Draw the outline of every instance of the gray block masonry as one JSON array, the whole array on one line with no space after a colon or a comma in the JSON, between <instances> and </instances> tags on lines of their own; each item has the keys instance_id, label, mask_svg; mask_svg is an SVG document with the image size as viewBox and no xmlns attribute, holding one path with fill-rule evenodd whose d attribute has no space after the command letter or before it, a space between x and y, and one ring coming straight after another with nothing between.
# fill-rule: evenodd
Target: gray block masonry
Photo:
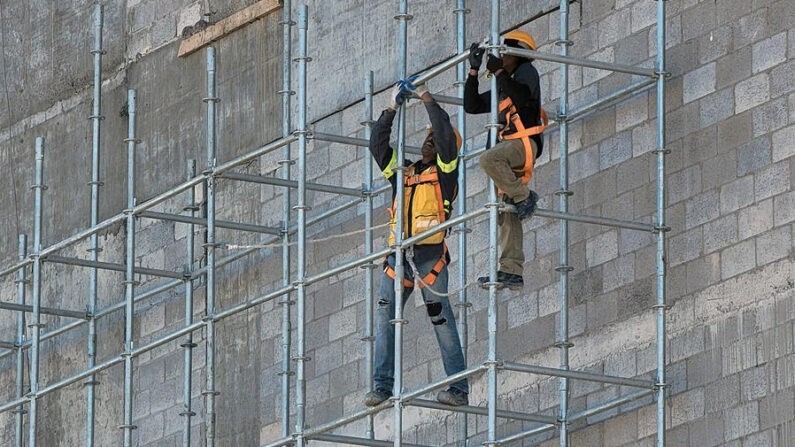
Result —
<instances>
[{"instance_id":1,"label":"gray block masonry","mask_svg":"<svg viewBox=\"0 0 795 447\"><path fill-rule=\"evenodd\" d=\"M792 0L666 0L666 88L666 222L667 310L666 446L784 447L795 444L795 5ZM18 261L18 234L28 234L27 253L33 251L34 139L45 140L42 247L50 246L90 226L92 55L91 1L0 3L3 87L0 97L0 204L0 258L3 270ZM104 0L99 222L127 208L127 91L137 90L136 200L139 204L186 180L186 161L196 159L198 173L206 168L206 52L176 57L182 36L254 4L257 0ZM569 362L572 370L649 380L656 376L655 321L655 234L572 222L569 226ZM364 138L363 78L373 70L374 117L386 106L398 59L397 0L309 1L308 121L313 132ZM653 85L568 124L569 212L651 224L655 220L657 100ZM215 438L217 446L260 446L282 437L282 307L275 299L215 324ZM365 269L354 269L306 286L306 423L311 428L360 409L367 388ZM281 10L214 42L217 56L217 156L219 165L282 136L282 39ZM538 216L525 223L525 290L499 294L499 360L559 367L559 222ZM652 69L657 54L655 0L579 0L569 3L570 56ZM133 363L132 445L143 447L184 445L182 337L137 356ZM654 447L657 409L651 395L570 424L569 446ZM408 73L418 72L457 53L454 1L408 0ZM194 237L194 270L204 266L204 227L140 217L136 221L136 266L182 273L186 268L187 240ZM256 249L239 260L216 268L216 310L223 310L282 287L281 247ZM83 379L37 400L38 447L86 445L86 388ZM281 228L284 187L218 178L215 196L218 220ZM329 236L365 228L363 203L307 228L307 276L364 256L364 234L325 240ZM445 376L421 299L414 295L405 307L404 386L409 391ZM360 189L367 148L310 139L307 148L307 181ZM558 379L501 370L497 390L500 409L557 417ZM532 34L541 52L560 53L558 1L505 0L501 10L501 29L518 27ZM184 327L184 284L135 303L134 348ZM124 367L119 363L97 374L94 446L122 446ZM87 324L41 341L39 383L42 388L86 369ZM44 261L41 306L85 312L89 295L88 268ZM403 442L437 446L461 446L455 413L407 406L403 413ZM591 68L570 67L568 83L571 112L642 78ZM455 233L449 237L451 290L459 287L458 270L464 261L472 281L488 266L488 219L471 221L466 256L461 258ZM206 332L193 333L191 446L205 445ZM531 183L544 209L558 209L559 130L551 130ZM488 351L488 291L469 288L468 363L482 363ZM575 413L637 390L631 387L570 380L569 411ZM97 320L97 364L117 357L124 350L124 310L120 308ZM124 271L98 270L97 309L104 310L125 301ZM125 263L125 226L120 220L98 234L100 262ZM544 108L554 117L560 97L560 64L538 60ZM470 212L488 201L487 180L473 159L467 162L467 192L458 199ZM466 42L479 41L489 34L489 2L468 1ZM239 173L279 177L284 157L281 148L236 169ZM16 355L0 357L0 405L16 399ZM406 112L407 144L419 145L428 119L423 107L412 101ZM321 191L307 190L308 219L351 199ZM269 236L217 227L215 241L224 244L255 244ZM470 149L484 146L486 116L469 115L465 141ZM17 311L0 310L0 342L17 343ZM0 445L17 446L15 413L0 412ZM487 417L468 416L468 445L480 445L487 437ZM485 373L472 377L470 404L486 407L488 386ZM430 92L457 96L453 69L429 82ZM193 280L194 323L205 315L206 280ZM374 417L374 437L392 440L392 410ZM534 423L498 418L498 438L534 427ZM150 211L184 215L185 194L163 202ZM508 445L559 446L553 430ZM135 274L137 293L152 291L170 279ZM59 256L89 259L89 239L57 252ZM76 319L42 314L43 335ZM14 274L0 279L3 302L16 302ZM365 419L335 431L346 436L366 437ZM374 198L374 226L386 222L386 197ZM386 230L375 230L374 249L386 246ZM29 356L25 355L23 394L29 390ZM295 422L295 390L290 391L291 433ZM22 444L28 444L28 414L24 414ZM207 199L201 185L195 189L197 204ZM298 89L297 64L293 64L292 90ZM295 351L297 319L293 310L291 322ZM217 259L240 252L218 248ZM445 104L455 124L459 108ZM298 53L297 29L293 29L293 57ZM292 274L296 274L296 251L291 250Z\"/></svg>"}]
</instances>

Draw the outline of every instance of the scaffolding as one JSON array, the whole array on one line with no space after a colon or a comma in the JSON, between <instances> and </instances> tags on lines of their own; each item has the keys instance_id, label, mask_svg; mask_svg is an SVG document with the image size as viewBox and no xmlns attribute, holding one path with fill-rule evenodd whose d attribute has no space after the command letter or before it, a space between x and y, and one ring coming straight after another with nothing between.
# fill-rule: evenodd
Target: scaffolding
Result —
<instances>
[{"instance_id":1,"label":"scaffolding","mask_svg":"<svg viewBox=\"0 0 795 447\"><path fill-rule=\"evenodd\" d=\"M127 209L99 222L101 101L103 10L98 3L93 8L93 87L90 227L45 248L41 245L45 142L40 136L35 142L33 247L28 255L26 235L19 235L18 262L0 271L0 276L16 275L17 303L0 303L0 308L17 312L16 340L0 343L0 357L16 356L15 398L0 405L0 412L14 411L16 447L25 444L24 421L28 420L28 446L37 447L38 398L83 380L86 392L86 446L94 447L96 374L120 363L124 365L122 434L124 447L132 446L134 393L132 377L135 357L178 339L184 351L183 398L183 446L191 446L191 419L196 415L191 406L193 332L205 331L204 421L206 446L215 447L216 366L215 325L224 319L276 299L282 307L281 344L281 436L263 447L304 446L311 440L366 446L416 446L403 442L403 407L412 406L458 412L458 446L468 446L468 414L488 417L485 446L504 445L555 430L561 447L566 447L571 424L653 394L656 402L656 446L665 446L665 232L664 204L665 144L665 1L657 1L657 51L655 69L603 62L569 56L569 0L560 1L559 54L504 47L500 42L500 0L491 0L490 37L483 47L495 55L508 54L560 64L560 91L556 121L559 137L559 185L557 210L538 209L537 216L559 219L559 321L555 346L559 349L560 366L556 368L510 362L498 356L497 216L507 208L499 202L492 180L488 185L488 203L469 211L462 199L456 216L418 235L402 239L402 213L397 214L395 245L378 250L373 247L373 199L389 187L374 185L372 159L365 156L362 190L307 182L307 143L311 139L366 147L373 122L373 72L364 76L364 139L310 132L307 121L308 7L299 6L297 23L291 19L291 0L283 0L283 28L282 137L221 164L216 153L216 54L213 46L206 49L206 167L197 175L195 161L189 159L184 182L140 204L135 200L136 132L135 90L128 91L127 180ZM452 229L458 240L458 285L467 284L467 222L487 214L489 223L488 352L485 360L474 362L467 357L468 301L466 286L457 291L458 326L468 369L411 391L403 387L403 306L397 302L395 317L395 397L375 407L359 410L335 420L309 428L306 419L306 290L320 281L355 268L364 268L365 327L363 336L369 392L373 390L373 272L381 258L394 252L396 278L404 275L403 251L432 234ZM570 370L569 363L568 291L569 259L568 225L570 221L653 233L656 237L656 377L652 380ZM653 224L568 213L568 126L571 121L652 85L656 86L656 213ZM256 245L219 258L216 227L269 235L262 243L282 247L282 285L275 290L224 309L215 308L216 270L259 250ZM364 255L312 276L306 273L306 228L360 204L364 203ZM280 228L216 220L216 181L220 178L274 185L282 189L282 220ZM185 271L177 272L135 266L135 221L141 217L187 224ZM502 371L557 377L559 400L557 416L510 411L498 408L497 374ZM184 327L136 347L133 329L136 303L179 286L184 287ZM87 365L83 371L48 384L39 383L41 341L88 324ZM90 276L87 311L41 307L42 264L46 262L88 267ZM578 109L568 110L568 65L632 74L644 78ZM420 73L415 83L426 82L455 66L457 97L435 96L438 101L458 105L457 128L466 137L466 122L462 99L466 74L466 0L456 0L456 55ZM487 406L451 407L421 398L424 394L484 371L487 378ZM569 411L569 382L575 379L640 389L578 412ZM119 354L97 364L97 320L123 309L125 314L124 345ZM99 234L112 225L125 222L126 258L123 265L99 261ZM125 300L103 309L97 308L97 270L124 272ZM281 148L283 155L278 178L235 173L233 169ZM306 190L316 190L357 197L309 218L307 214ZM398 0L398 79L407 79L408 0ZM374 414L390 409L394 414L392 441L375 440ZM535 427L507 436L497 437L497 418L535 422ZM405 105L398 110L396 158L419 150L406 144ZM206 288L205 316L197 322L193 317L193 283L203 277ZM497 78L491 77L491 110L487 126L491 146L497 142ZM465 199L467 189L466 164L486 148L464 147L459 173L459 190ZM170 214L151 211L155 206L184 193L186 214ZM205 226L204 265L195 269L194 225ZM89 238L89 260L59 256L55 253ZM330 433L334 430L363 418L367 424L362 438ZM165 278L169 281L146 291L136 291L135 274ZM41 314L62 316L75 320L42 334ZM29 351L29 393L24 393L24 351ZM403 175L397 175L397 208L403 208ZM298 63L297 91L291 91L291 63ZM292 26L298 25L297 58L292 59ZM297 143L297 179L292 181L293 143ZM204 207L196 204L195 187L204 187ZM292 96L297 94L297 123L291 123ZM296 340L291 339L292 311L296 311ZM296 272L291 271L291 245L295 245ZM31 285L32 302L26 305L26 283ZM395 296L401 296L403 283L395 280ZM291 392L295 393L295 407L291 408Z\"/></svg>"}]
</instances>

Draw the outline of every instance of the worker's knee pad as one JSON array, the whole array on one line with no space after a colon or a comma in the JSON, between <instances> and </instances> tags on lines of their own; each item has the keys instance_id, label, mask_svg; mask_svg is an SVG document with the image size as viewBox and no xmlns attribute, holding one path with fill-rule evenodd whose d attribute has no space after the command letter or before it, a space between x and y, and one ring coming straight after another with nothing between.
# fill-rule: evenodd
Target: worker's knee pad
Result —
<instances>
[{"instance_id":1,"label":"worker's knee pad","mask_svg":"<svg viewBox=\"0 0 795 447\"><path fill-rule=\"evenodd\" d=\"M441 317L442 307L441 303L429 303L425 305L428 314L431 319L432 324L437 325L445 324L446 320L444 317Z\"/></svg>"}]
</instances>

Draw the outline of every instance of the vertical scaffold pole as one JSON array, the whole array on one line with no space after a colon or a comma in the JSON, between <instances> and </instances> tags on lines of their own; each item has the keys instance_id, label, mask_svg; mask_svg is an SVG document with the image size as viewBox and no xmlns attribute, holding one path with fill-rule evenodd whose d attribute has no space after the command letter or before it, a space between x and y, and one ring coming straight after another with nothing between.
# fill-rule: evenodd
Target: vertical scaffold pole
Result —
<instances>
[{"instance_id":1,"label":"vertical scaffold pole","mask_svg":"<svg viewBox=\"0 0 795 447\"><path fill-rule=\"evenodd\" d=\"M207 447L215 447L215 397L217 393L215 389L215 337L214 326L215 304L215 213L215 196L216 180L214 176L209 176L206 181L206 239L204 245L207 265L206 280L206 307L205 311L206 325L206 385L204 389L206 414L206 430L205 435ZM206 118L207 131L206 135L207 163L207 171L213 171L216 165L216 105L218 101L216 94L216 66L215 47L209 46L206 53L207 97L203 99L207 103Z\"/></svg>"},{"instance_id":2,"label":"vertical scaffold pole","mask_svg":"<svg viewBox=\"0 0 795 447\"><path fill-rule=\"evenodd\" d=\"M486 446L495 446L497 437L496 430L497 390L497 320L498 316L497 291L497 273L498 247L497 234L498 200L494 182L490 179L488 184L489 196L489 266L489 277L488 332L488 351L486 364L488 368L488 425ZM491 94L489 124L488 123L490 147L494 147L497 143L498 119L498 88L496 76L491 76ZM491 29L490 38L491 54L499 58L500 32L500 0L491 0Z\"/></svg>"},{"instance_id":3,"label":"vertical scaffold pole","mask_svg":"<svg viewBox=\"0 0 795 447\"><path fill-rule=\"evenodd\" d=\"M364 266L365 272L364 298L365 302L365 333L363 339L365 343L365 371L368 392L373 391L374 387L373 373L374 369L374 345L373 322L374 303L373 270L378 264L369 263ZM365 256L373 253L373 198L372 194L373 184L372 180L373 172L372 158L368 154L363 157L364 169L364 181L363 188L365 192ZM369 142L373 120L373 72L368 70L364 80L365 99L364 104L364 118L362 124L364 128L364 136ZM374 415L368 415L366 423L366 437L374 440Z\"/></svg>"},{"instance_id":4,"label":"vertical scaffold pole","mask_svg":"<svg viewBox=\"0 0 795 447\"><path fill-rule=\"evenodd\" d=\"M305 427L306 386L305 369L306 357L305 322L306 293L305 288L306 262L306 170L307 128L307 64L310 59L307 54L308 7L304 4L299 7L298 28L299 55L297 59L298 65L298 112L297 116L298 154L298 173L297 204L295 208L297 212L297 271L296 275L297 313L297 331L296 380L296 414L295 433L296 447L304 447L307 442L303 435Z\"/></svg>"},{"instance_id":5,"label":"vertical scaffold pole","mask_svg":"<svg viewBox=\"0 0 795 447\"><path fill-rule=\"evenodd\" d=\"M665 1L657 0L657 91L657 147L656 151L657 165L656 217L657 237L656 264L656 290L657 300L656 304L657 350L656 400L657 406L657 447L665 447L665 343L666 335L665 322L666 300L665 231L665 156L668 151L665 146L665 67Z\"/></svg>"},{"instance_id":6,"label":"vertical scaffold pole","mask_svg":"<svg viewBox=\"0 0 795 447\"><path fill-rule=\"evenodd\" d=\"M128 92L128 135L125 141L127 145L127 192L126 229L125 286L125 332L124 361L124 421L121 427L123 429L124 447L132 447L132 432L136 427L132 424L133 416L133 365L132 361L134 316L135 280L134 273L135 249L135 216L132 211L135 205L135 148L137 143L135 125L136 103L136 91L131 88Z\"/></svg>"},{"instance_id":7,"label":"vertical scaffold pole","mask_svg":"<svg viewBox=\"0 0 795 447\"><path fill-rule=\"evenodd\" d=\"M560 232L559 249L560 264L556 269L559 273L559 292L560 298L559 331L557 343L560 353L560 368L565 370L569 369L569 349L571 345L568 338L568 274L573 268L569 266L568 255L568 221L560 218L559 225ZM556 192L559 203L559 212L568 213L568 197L571 193L568 188L568 64L560 63L560 92L558 118L559 124L559 180L560 190ZM558 421L559 443L560 447L568 447L568 379L562 376L559 380L559 402ZM556 44L560 46L560 52L563 57L567 56L570 43L568 36L568 0L560 0L560 37Z\"/></svg>"},{"instance_id":8,"label":"vertical scaffold pole","mask_svg":"<svg viewBox=\"0 0 795 447\"><path fill-rule=\"evenodd\" d=\"M402 443L402 406L400 399L403 388L403 327L406 322L403 318L403 282L404 274L403 251L401 247L403 238L404 178L405 125L406 107L404 103L398 110L397 154L398 166L396 170L396 203L395 246L395 261L394 300L395 314L393 322L395 326L394 357L394 385L393 389L394 409L393 443L395 447L400 447ZM399 0L399 11L395 18L399 22L398 41L398 79L407 79L407 28L408 22L411 18L407 11L407 0Z\"/></svg>"},{"instance_id":9,"label":"vertical scaffold pole","mask_svg":"<svg viewBox=\"0 0 795 447\"><path fill-rule=\"evenodd\" d=\"M16 352L16 381L15 386L16 398L22 398L24 393L24 362L25 358L23 346L25 339L25 312L19 311L17 315ZM25 410L23 405L19 405L14 411L15 417L15 447L22 447L24 440L24 418ZM17 277L16 281L17 289L17 303L21 305L25 305L26 281L26 272L25 267L21 267L17 272ZM24 261L27 254L27 240L26 235L20 233L18 243L18 258L20 262Z\"/></svg>"},{"instance_id":10,"label":"vertical scaffold pole","mask_svg":"<svg viewBox=\"0 0 795 447\"><path fill-rule=\"evenodd\" d=\"M29 447L36 447L37 443L36 433L37 419L37 396L39 384L40 331L42 326L40 316L41 292L41 273L42 261L40 256L41 248L42 218L42 197L45 187L43 183L44 147L44 141L42 137L37 137L35 141L35 181L33 186L34 192L34 219L32 265L32 309L31 318L32 322L28 325L31 329L30 371L29 436L28 434Z\"/></svg>"},{"instance_id":11,"label":"vertical scaffold pole","mask_svg":"<svg viewBox=\"0 0 795 447\"><path fill-rule=\"evenodd\" d=\"M192 410L191 394L192 390L192 349L197 346L193 341L192 333L188 333L183 341L182 346L184 350L183 387L183 408L180 414L183 418L183 447L190 447L191 441L191 418L196 415ZM187 223L185 273L186 280L184 281L185 291L184 317L186 327L193 323L193 283L191 277L193 270L195 236L193 223ZM198 208L195 202L195 188L190 188L187 192L187 203L185 209L190 217L195 217ZM187 164L186 176L189 180L196 176L196 163L194 159L188 159Z\"/></svg>"},{"instance_id":12,"label":"vertical scaffold pole","mask_svg":"<svg viewBox=\"0 0 795 447\"><path fill-rule=\"evenodd\" d=\"M281 428L282 438L290 435L290 406L291 346L291 293L285 293L279 302L282 307L281 350L282 361L281 382ZM283 33L282 88L279 92L282 96L282 137L289 137L291 130L291 96L293 92L291 88L291 32L293 23L291 19L291 0L283 0L283 15L281 23ZM286 286L290 284L290 254L289 237L291 194L291 188L285 186L282 190L282 283ZM281 177L286 180L290 180L292 159L291 158L291 147L288 143L283 149L283 156L280 162L281 168Z\"/></svg>"},{"instance_id":13,"label":"vertical scaffold pole","mask_svg":"<svg viewBox=\"0 0 795 447\"><path fill-rule=\"evenodd\" d=\"M94 45L91 53L93 57L93 104L91 117L92 123L92 156L90 189L91 195L90 226L95 226L98 222L99 188L102 184L99 177L100 145L100 124L102 119L101 112L101 74L103 49L102 48L103 20L103 6L96 2L93 13ZM93 267L89 269L88 324L88 338L87 342L88 368L94 367L96 363L96 344L97 340L95 315L97 300L97 269ZM86 415L86 447L93 447L94 443L95 411L95 386L98 382L95 375L90 375L85 383L87 404ZM97 232L90 235L90 260L97 262L100 249Z\"/></svg>"},{"instance_id":14,"label":"vertical scaffold pole","mask_svg":"<svg viewBox=\"0 0 795 447\"><path fill-rule=\"evenodd\" d=\"M467 361L468 341L468 328L467 317L469 304L465 285L467 281L467 226L464 221L456 230L458 234L459 282L460 291L458 295L458 322L459 336L465 361ZM466 149L466 115L463 105L458 106L457 115L457 126L464 142L459 158L458 182L458 190L459 198L457 207L459 217L467 212L466 161L465 157ZM454 12L456 16L456 33L457 53L461 55L466 49L466 15L469 11L466 7L466 0L458 0ZM468 434L468 414L461 412L458 416L458 441L460 447L466 447ZM463 100L466 77L466 64L463 60L457 67L457 96Z\"/></svg>"}]
</instances>

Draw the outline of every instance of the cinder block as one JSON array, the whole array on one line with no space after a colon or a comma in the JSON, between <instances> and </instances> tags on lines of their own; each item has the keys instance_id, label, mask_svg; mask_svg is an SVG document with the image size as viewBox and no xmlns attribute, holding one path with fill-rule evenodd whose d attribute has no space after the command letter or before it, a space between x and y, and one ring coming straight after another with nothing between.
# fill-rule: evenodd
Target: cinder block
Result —
<instances>
[{"instance_id":1,"label":"cinder block","mask_svg":"<svg viewBox=\"0 0 795 447\"><path fill-rule=\"evenodd\" d=\"M759 418L758 403L754 401L743 405L726 410L725 416L725 420L732 422L725 425L725 439L728 441L733 440L752 433L759 429Z\"/></svg>"},{"instance_id":2,"label":"cinder block","mask_svg":"<svg viewBox=\"0 0 795 447\"><path fill-rule=\"evenodd\" d=\"M701 184L702 183L700 166L696 165L669 175L667 180L668 192L668 204L670 205L689 198L701 193L702 189Z\"/></svg>"},{"instance_id":3,"label":"cinder block","mask_svg":"<svg viewBox=\"0 0 795 447\"><path fill-rule=\"evenodd\" d=\"M780 129L788 124L788 111L786 98L782 97L769 102L753 110L753 119L754 137L758 136Z\"/></svg>"},{"instance_id":4,"label":"cinder block","mask_svg":"<svg viewBox=\"0 0 795 447\"><path fill-rule=\"evenodd\" d=\"M700 108L701 126L706 127L722 121L732 116L734 105L734 93L732 88L725 88L724 89L706 96L700 100Z\"/></svg>"},{"instance_id":5,"label":"cinder block","mask_svg":"<svg viewBox=\"0 0 795 447\"><path fill-rule=\"evenodd\" d=\"M630 34L630 20L631 14L630 9L626 8L615 12L602 19L598 22L599 42L599 47L602 48L612 45Z\"/></svg>"},{"instance_id":6,"label":"cinder block","mask_svg":"<svg viewBox=\"0 0 795 447\"><path fill-rule=\"evenodd\" d=\"M786 60L787 37L785 31L769 38L754 44L752 48L753 62L753 72L756 73L766 70Z\"/></svg>"},{"instance_id":7,"label":"cinder block","mask_svg":"<svg viewBox=\"0 0 795 447\"><path fill-rule=\"evenodd\" d=\"M726 247L738 241L737 234L737 218L735 214L730 214L705 224L703 229L704 245L704 253L706 254Z\"/></svg>"},{"instance_id":8,"label":"cinder block","mask_svg":"<svg viewBox=\"0 0 795 447\"><path fill-rule=\"evenodd\" d=\"M791 234L789 226L782 226L767 233L761 235L756 238L756 247L757 265L764 265L792 254Z\"/></svg>"},{"instance_id":9,"label":"cinder block","mask_svg":"<svg viewBox=\"0 0 795 447\"><path fill-rule=\"evenodd\" d=\"M631 9L631 28L633 33L656 24L657 17L656 8L654 5L643 2L634 2Z\"/></svg>"},{"instance_id":10,"label":"cinder block","mask_svg":"<svg viewBox=\"0 0 795 447\"><path fill-rule=\"evenodd\" d=\"M738 147L738 159L737 172L739 176L743 176L749 173L760 169L770 163L772 158L771 151L771 144L769 138L765 137L760 137Z\"/></svg>"},{"instance_id":11,"label":"cinder block","mask_svg":"<svg viewBox=\"0 0 795 447\"><path fill-rule=\"evenodd\" d=\"M715 28L717 20L716 13L717 6L713 3L705 2L700 2L694 7L686 9L682 12L682 24L683 40L687 41L701 35L706 31Z\"/></svg>"},{"instance_id":12,"label":"cinder block","mask_svg":"<svg viewBox=\"0 0 795 447\"><path fill-rule=\"evenodd\" d=\"M355 332L357 328L357 306L349 306L339 311L334 313L329 316L329 340L333 341Z\"/></svg>"},{"instance_id":13,"label":"cinder block","mask_svg":"<svg viewBox=\"0 0 795 447\"><path fill-rule=\"evenodd\" d=\"M684 75L683 88L683 102L688 103L705 96L715 91L716 81L716 74L715 70L716 66L714 62L706 65Z\"/></svg>"},{"instance_id":14,"label":"cinder block","mask_svg":"<svg viewBox=\"0 0 795 447\"><path fill-rule=\"evenodd\" d=\"M756 266L755 255L755 244L753 240L747 240L726 249L721 252L721 273L723 280L749 270Z\"/></svg>"},{"instance_id":15,"label":"cinder block","mask_svg":"<svg viewBox=\"0 0 795 447\"><path fill-rule=\"evenodd\" d=\"M729 27L719 27L699 37L698 41L699 63L707 63L715 60L727 54L731 48L732 40L732 29Z\"/></svg>"},{"instance_id":16,"label":"cinder block","mask_svg":"<svg viewBox=\"0 0 795 447\"><path fill-rule=\"evenodd\" d=\"M795 75L793 71L795 67L795 60L791 60L775 68L771 72L771 76L772 80L771 85L771 97L776 97L790 92L795 90Z\"/></svg>"},{"instance_id":17,"label":"cinder block","mask_svg":"<svg viewBox=\"0 0 795 447\"><path fill-rule=\"evenodd\" d=\"M774 198L774 221L776 226L785 224L795 220L795 191L792 191L778 196Z\"/></svg>"},{"instance_id":18,"label":"cinder block","mask_svg":"<svg viewBox=\"0 0 795 447\"><path fill-rule=\"evenodd\" d=\"M722 445L724 438L724 419L722 413L708 413L704 418L695 421L689 425L690 446L711 447Z\"/></svg>"},{"instance_id":19,"label":"cinder block","mask_svg":"<svg viewBox=\"0 0 795 447\"><path fill-rule=\"evenodd\" d=\"M676 427L682 424L698 419L704 415L704 388L698 388L675 396L670 399L671 427Z\"/></svg>"},{"instance_id":20,"label":"cinder block","mask_svg":"<svg viewBox=\"0 0 795 447\"><path fill-rule=\"evenodd\" d=\"M695 228L691 230L669 239L668 256L669 265L674 266L695 259L700 255L702 247L702 228ZM636 259L641 259L641 254L636 255Z\"/></svg>"},{"instance_id":21,"label":"cinder block","mask_svg":"<svg viewBox=\"0 0 795 447\"><path fill-rule=\"evenodd\" d=\"M734 48L738 49L761 39L768 35L766 31L767 23L766 11L763 9L759 9L748 15L744 16L739 19L734 27Z\"/></svg>"},{"instance_id":22,"label":"cinder block","mask_svg":"<svg viewBox=\"0 0 795 447\"><path fill-rule=\"evenodd\" d=\"M507 302L508 313L507 311L508 328L512 328L517 327L527 323L537 318L539 314L538 297L536 294L521 294L521 295Z\"/></svg>"},{"instance_id":23,"label":"cinder block","mask_svg":"<svg viewBox=\"0 0 795 447\"><path fill-rule=\"evenodd\" d=\"M721 214L727 214L749 205L754 201L753 187L754 179L752 175L747 175L721 187L720 192L720 206Z\"/></svg>"},{"instance_id":24,"label":"cinder block","mask_svg":"<svg viewBox=\"0 0 795 447\"><path fill-rule=\"evenodd\" d=\"M602 142L599 147L600 155L600 170L605 170L632 157L631 136L630 132L623 132Z\"/></svg>"},{"instance_id":25,"label":"cinder block","mask_svg":"<svg viewBox=\"0 0 795 447\"><path fill-rule=\"evenodd\" d=\"M713 190L694 197L686 202L685 224L687 228L692 228L705 223L719 216L719 196L718 192Z\"/></svg>"},{"instance_id":26,"label":"cinder block","mask_svg":"<svg viewBox=\"0 0 795 447\"><path fill-rule=\"evenodd\" d=\"M764 72L740 82L735 87L735 115L766 102L770 97L770 84L768 75Z\"/></svg>"},{"instance_id":27,"label":"cinder block","mask_svg":"<svg viewBox=\"0 0 795 447\"><path fill-rule=\"evenodd\" d=\"M586 241L586 256L588 268L601 264L617 257L618 253L617 235L616 231L611 230Z\"/></svg>"},{"instance_id":28,"label":"cinder block","mask_svg":"<svg viewBox=\"0 0 795 447\"><path fill-rule=\"evenodd\" d=\"M790 164L786 162L780 162L769 166L757 172L755 176L754 188L755 192L755 199L759 201L787 191L790 187Z\"/></svg>"},{"instance_id":29,"label":"cinder block","mask_svg":"<svg viewBox=\"0 0 795 447\"><path fill-rule=\"evenodd\" d=\"M635 278L634 271L635 255L631 253L608 262L603 265L603 273L604 291L608 292L627 284L631 283Z\"/></svg>"},{"instance_id":30,"label":"cinder block","mask_svg":"<svg viewBox=\"0 0 795 447\"><path fill-rule=\"evenodd\" d=\"M772 159L774 163L791 157L795 154L795 124L772 133Z\"/></svg>"},{"instance_id":31,"label":"cinder block","mask_svg":"<svg viewBox=\"0 0 795 447\"><path fill-rule=\"evenodd\" d=\"M707 385L705 389L705 411L708 413L714 413L722 411L740 404L740 374L733 374L728 376Z\"/></svg>"},{"instance_id":32,"label":"cinder block","mask_svg":"<svg viewBox=\"0 0 795 447\"><path fill-rule=\"evenodd\" d=\"M764 430L795 419L795 393L791 388L774 393L768 395L759 401L759 413L761 424L760 428Z\"/></svg>"},{"instance_id":33,"label":"cinder block","mask_svg":"<svg viewBox=\"0 0 795 447\"><path fill-rule=\"evenodd\" d=\"M744 240L761 233L773 227L773 200L771 199L757 203L750 207L740 210L738 217L738 235L741 240Z\"/></svg>"}]
</instances>

